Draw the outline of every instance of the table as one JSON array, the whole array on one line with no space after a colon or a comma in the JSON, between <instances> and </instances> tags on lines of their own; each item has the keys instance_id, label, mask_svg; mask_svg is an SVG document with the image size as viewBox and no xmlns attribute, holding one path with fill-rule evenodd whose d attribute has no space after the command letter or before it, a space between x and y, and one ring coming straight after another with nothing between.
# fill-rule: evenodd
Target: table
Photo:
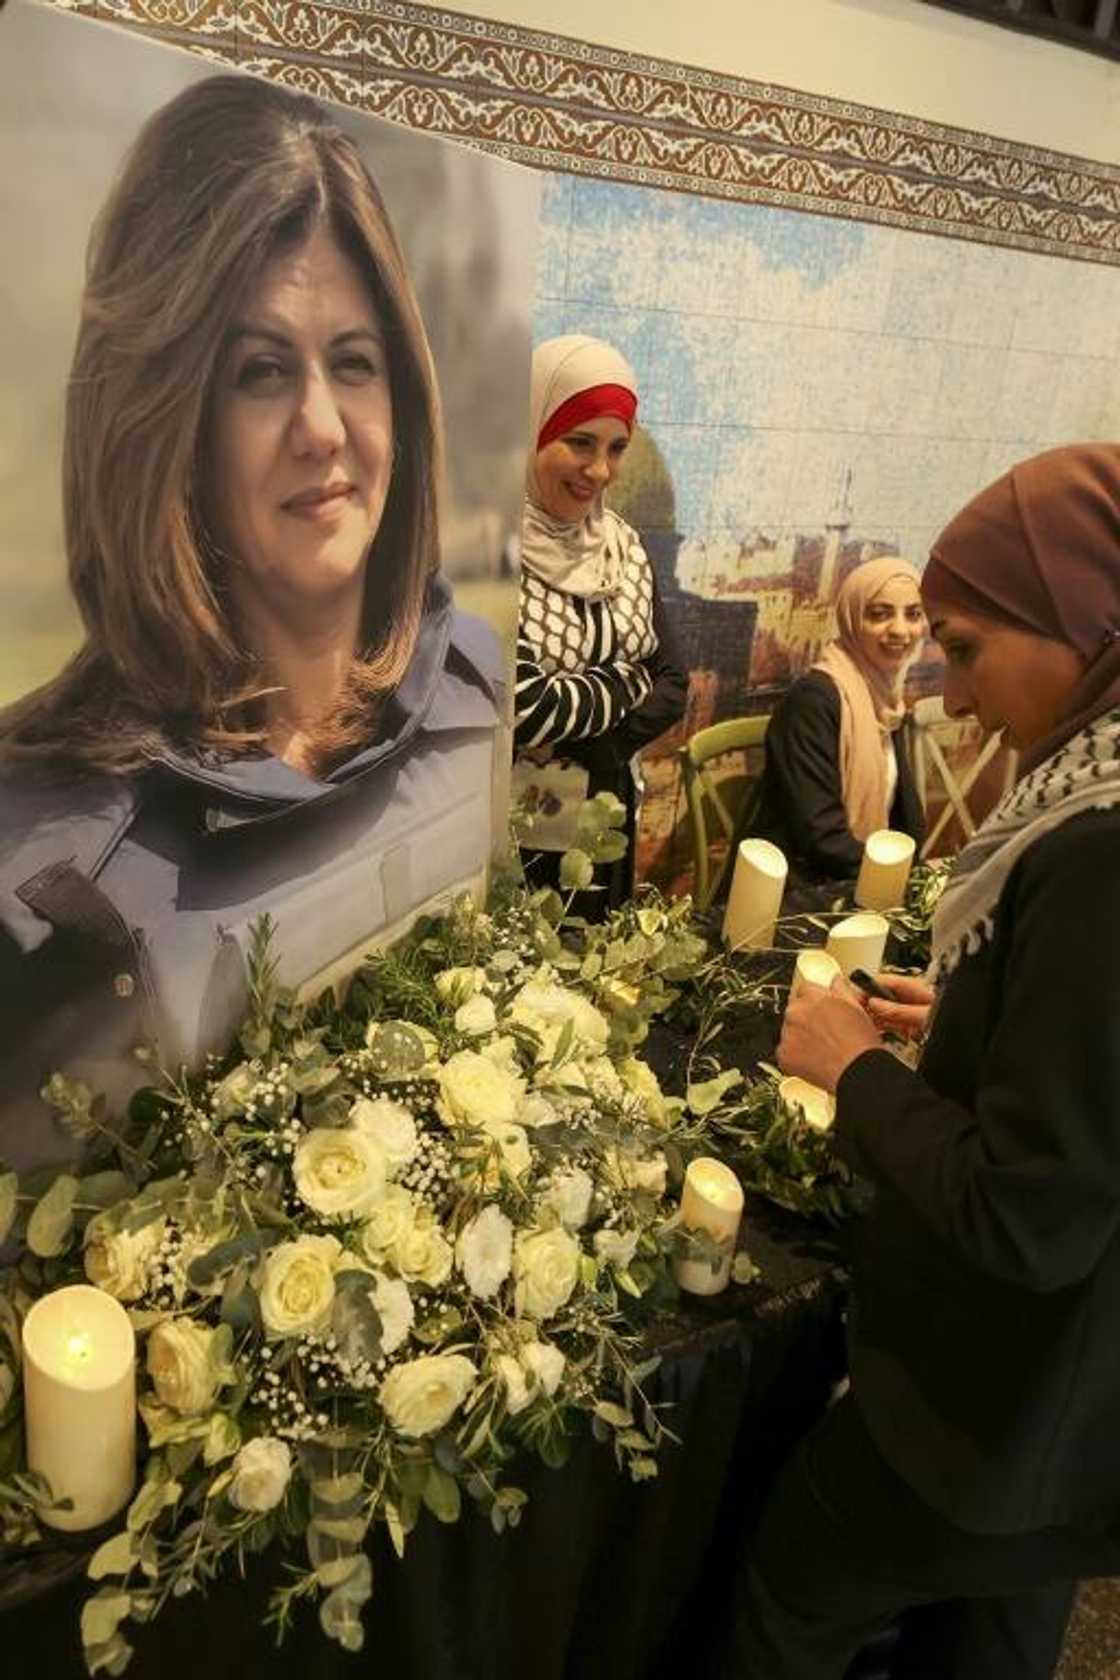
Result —
<instances>
[{"instance_id":1,"label":"table","mask_svg":"<svg viewBox=\"0 0 1120 1680\"><path fill-rule=\"evenodd\" d=\"M425 1513L398 1563L381 1531L374 1542L374 1597L366 1612L367 1649L356 1658L327 1643L306 1610L279 1653L261 1623L273 1568L255 1561L247 1578L169 1605L151 1627L137 1629L131 1674L142 1680L221 1680L258 1674L352 1678L364 1672L434 1680L654 1680L703 1675L701 1644L727 1613L736 1543L781 1457L824 1406L843 1367L841 1315L844 1297L842 1255L827 1235L749 1196L744 1231L764 1280L710 1299L689 1298L678 1315L659 1323L656 1339L663 1363L649 1383L654 1399L672 1401L671 1423L682 1443L663 1448L658 1480L634 1486L617 1473L608 1448L581 1434L563 1472L534 1464L510 1477L531 1495L519 1529L498 1538L474 1509L446 1529ZM85 1587L80 1573L41 1592L9 1571L0 1630L5 1649L33 1653L38 1671L54 1680L82 1675L77 1616Z\"/></svg>"}]
</instances>

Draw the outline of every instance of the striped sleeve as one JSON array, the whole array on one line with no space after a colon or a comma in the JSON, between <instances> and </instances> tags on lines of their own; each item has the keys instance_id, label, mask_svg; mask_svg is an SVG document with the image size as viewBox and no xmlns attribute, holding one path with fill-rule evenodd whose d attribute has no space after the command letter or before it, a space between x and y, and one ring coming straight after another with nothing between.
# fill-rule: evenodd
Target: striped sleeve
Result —
<instances>
[{"instance_id":1,"label":"striped sleeve","mask_svg":"<svg viewBox=\"0 0 1120 1680\"><path fill-rule=\"evenodd\" d=\"M545 673L532 644L523 634L518 640L516 674L516 746L526 748L594 737L603 734L649 694L651 680L642 665L615 659L610 665L593 666L581 673Z\"/></svg>"}]
</instances>

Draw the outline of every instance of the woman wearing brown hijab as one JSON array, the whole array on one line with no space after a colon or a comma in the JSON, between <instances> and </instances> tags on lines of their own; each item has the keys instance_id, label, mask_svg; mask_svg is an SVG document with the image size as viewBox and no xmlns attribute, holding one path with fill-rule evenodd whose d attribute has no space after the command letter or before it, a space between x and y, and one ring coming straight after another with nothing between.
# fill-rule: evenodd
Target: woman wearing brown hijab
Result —
<instances>
[{"instance_id":1,"label":"woman wearing brown hijab","mask_svg":"<svg viewBox=\"0 0 1120 1680\"><path fill-rule=\"evenodd\" d=\"M865 1638L907 1611L891 1674L901 1680L1039 1680L1053 1673L1077 1578L1120 1572L1120 760L1120 448L1094 444L1056 450L1020 465L979 496L942 533L922 581L926 613L946 655L945 708L1001 732L1020 754L1020 781L960 854L935 923L931 988L907 987L903 1004L861 1007L847 991L808 988L788 1010L778 1056L783 1068L836 1092L835 1148L877 1191L860 1237L849 1334L851 1389L802 1444L780 1478L750 1549L731 1673L752 1680L837 1680ZM928 1013L929 1034L916 1072L885 1050L875 1020Z\"/></svg>"}]
</instances>

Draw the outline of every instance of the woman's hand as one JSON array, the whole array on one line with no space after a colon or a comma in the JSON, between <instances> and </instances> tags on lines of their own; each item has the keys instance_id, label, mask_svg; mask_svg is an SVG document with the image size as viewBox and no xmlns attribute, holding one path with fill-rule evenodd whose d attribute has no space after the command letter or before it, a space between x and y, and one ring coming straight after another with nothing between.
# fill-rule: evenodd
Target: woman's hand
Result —
<instances>
[{"instance_id":1,"label":"woman's hand","mask_svg":"<svg viewBox=\"0 0 1120 1680\"><path fill-rule=\"evenodd\" d=\"M830 990L806 983L800 986L795 1000L788 1005L777 1050L777 1061L783 1072L796 1075L833 1093L844 1071L864 1051L883 1047L880 1035L866 1013L854 989L845 980L837 979Z\"/></svg>"},{"instance_id":2,"label":"woman's hand","mask_svg":"<svg viewBox=\"0 0 1120 1680\"><path fill-rule=\"evenodd\" d=\"M875 976L884 987L892 993L892 1001L871 997L866 999L865 1007L878 1027L912 1039L920 1038L927 1028L930 1011L935 995L932 989L919 979L887 973Z\"/></svg>"}]
</instances>

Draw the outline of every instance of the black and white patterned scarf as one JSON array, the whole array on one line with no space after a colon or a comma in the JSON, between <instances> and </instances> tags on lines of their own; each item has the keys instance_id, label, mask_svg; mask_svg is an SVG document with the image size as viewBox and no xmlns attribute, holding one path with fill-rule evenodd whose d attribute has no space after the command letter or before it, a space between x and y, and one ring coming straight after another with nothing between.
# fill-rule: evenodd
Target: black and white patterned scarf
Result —
<instances>
[{"instance_id":1,"label":"black and white patterned scarf","mask_svg":"<svg viewBox=\"0 0 1120 1680\"><path fill-rule=\"evenodd\" d=\"M940 987L965 954L974 954L992 934L994 911L1009 875L1022 854L1041 837L1083 812L1120 805L1120 708L1099 716L1023 778L993 811L959 854L935 914L932 935L932 957L927 980Z\"/></svg>"}]
</instances>

